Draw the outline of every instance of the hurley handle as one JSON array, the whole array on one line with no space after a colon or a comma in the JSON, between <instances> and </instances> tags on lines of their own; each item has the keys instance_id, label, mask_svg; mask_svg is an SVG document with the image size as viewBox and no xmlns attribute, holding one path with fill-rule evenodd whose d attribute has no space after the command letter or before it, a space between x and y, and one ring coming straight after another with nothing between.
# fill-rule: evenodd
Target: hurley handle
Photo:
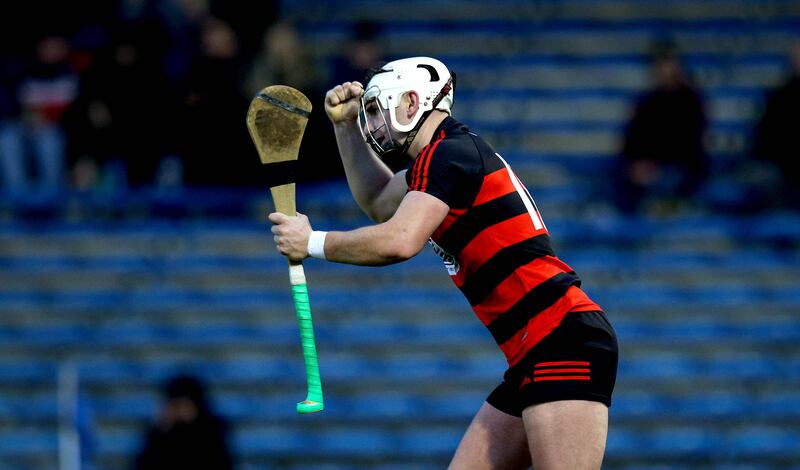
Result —
<instances>
[{"instance_id":1,"label":"hurley handle","mask_svg":"<svg viewBox=\"0 0 800 470\"><path fill-rule=\"evenodd\" d=\"M289 270L292 295L301 338L301 344L306 371L307 387L307 396L304 401L297 403L297 412L304 414L323 410L323 398L311 312L306 279L302 263L296 263L289 262ZM292 216L296 215L295 183L270 188L277 212Z\"/></svg>"},{"instance_id":2,"label":"hurley handle","mask_svg":"<svg viewBox=\"0 0 800 470\"><path fill-rule=\"evenodd\" d=\"M292 293L301 339L301 344L306 371L307 385L307 396L305 400L297 404L297 413L309 413L323 410L323 398L311 312L306 282L302 263L289 266Z\"/></svg>"}]
</instances>

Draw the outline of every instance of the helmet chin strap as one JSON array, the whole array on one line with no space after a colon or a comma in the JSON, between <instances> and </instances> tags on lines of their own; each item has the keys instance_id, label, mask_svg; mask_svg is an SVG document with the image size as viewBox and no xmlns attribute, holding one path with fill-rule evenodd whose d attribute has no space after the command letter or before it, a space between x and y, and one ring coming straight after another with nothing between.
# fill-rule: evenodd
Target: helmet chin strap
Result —
<instances>
[{"instance_id":1,"label":"helmet chin strap","mask_svg":"<svg viewBox=\"0 0 800 470\"><path fill-rule=\"evenodd\" d=\"M397 148L392 141L393 148L388 151L386 155L390 155L394 152L398 152L400 155L404 155L410 147L423 124L442 99L449 93L453 86L453 73L451 76L437 95L432 102L431 110L423 112L424 113L414 128L409 131L405 141L401 147Z\"/></svg>"},{"instance_id":2,"label":"helmet chin strap","mask_svg":"<svg viewBox=\"0 0 800 470\"><path fill-rule=\"evenodd\" d=\"M419 131L422 125L431 113L432 111L426 111L422 116L420 120L414 128L408 132L408 134L402 146L398 148L394 147L391 151L395 151L402 155L406 153L410 147Z\"/></svg>"}]
</instances>

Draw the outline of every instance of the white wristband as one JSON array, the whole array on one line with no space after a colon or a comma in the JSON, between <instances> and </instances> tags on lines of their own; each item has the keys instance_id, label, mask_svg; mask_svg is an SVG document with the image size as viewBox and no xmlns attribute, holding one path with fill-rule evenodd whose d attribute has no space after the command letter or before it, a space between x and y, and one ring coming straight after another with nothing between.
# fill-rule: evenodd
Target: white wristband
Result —
<instances>
[{"instance_id":1,"label":"white wristband","mask_svg":"<svg viewBox=\"0 0 800 470\"><path fill-rule=\"evenodd\" d=\"M324 246L325 240L327 233L326 231L312 231L309 237L307 246L307 250L310 257L321 259L326 259L324 251Z\"/></svg>"}]
</instances>

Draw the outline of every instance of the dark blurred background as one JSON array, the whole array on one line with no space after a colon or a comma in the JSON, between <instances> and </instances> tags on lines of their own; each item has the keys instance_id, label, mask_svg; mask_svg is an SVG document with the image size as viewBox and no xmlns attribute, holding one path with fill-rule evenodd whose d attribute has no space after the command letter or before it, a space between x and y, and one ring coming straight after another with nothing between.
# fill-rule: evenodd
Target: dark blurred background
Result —
<instances>
[{"instance_id":1,"label":"dark blurred background","mask_svg":"<svg viewBox=\"0 0 800 470\"><path fill-rule=\"evenodd\" d=\"M287 84L306 92L314 106L301 150L297 205L319 229L347 229L367 223L349 194L322 101L325 90L383 61L413 55L436 56L458 73L454 115L488 140L514 167L537 201L561 257L581 275L586 289L607 311L621 338L621 362L604 469L800 469L800 0L588 0L412 1L366 0L333 1L89 0L78 2L29 0L4 4L0 16L0 470L177 468L444 469L467 424L505 369L501 354L449 280L437 257L426 251L405 264L378 269L306 262L327 408L321 415L297 416L293 405L305 396L304 372L284 261L274 248L265 215L272 208L244 122L249 99L265 85Z\"/></svg>"}]
</instances>

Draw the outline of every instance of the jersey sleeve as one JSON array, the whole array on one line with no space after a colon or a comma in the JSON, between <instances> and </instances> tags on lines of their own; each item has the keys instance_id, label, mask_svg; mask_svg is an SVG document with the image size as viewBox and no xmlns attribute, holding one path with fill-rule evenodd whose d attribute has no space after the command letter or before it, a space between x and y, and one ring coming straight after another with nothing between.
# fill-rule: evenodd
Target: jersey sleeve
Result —
<instances>
[{"instance_id":1,"label":"jersey sleeve","mask_svg":"<svg viewBox=\"0 0 800 470\"><path fill-rule=\"evenodd\" d=\"M444 202L451 208L464 208L469 206L477 193L476 177L480 169L480 162L478 156L462 150L458 146L446 141L441 141L433 143L422 151L405 175L408 186L408 191L420 191L431 195Z\"/></svg>"}]
</instances>

